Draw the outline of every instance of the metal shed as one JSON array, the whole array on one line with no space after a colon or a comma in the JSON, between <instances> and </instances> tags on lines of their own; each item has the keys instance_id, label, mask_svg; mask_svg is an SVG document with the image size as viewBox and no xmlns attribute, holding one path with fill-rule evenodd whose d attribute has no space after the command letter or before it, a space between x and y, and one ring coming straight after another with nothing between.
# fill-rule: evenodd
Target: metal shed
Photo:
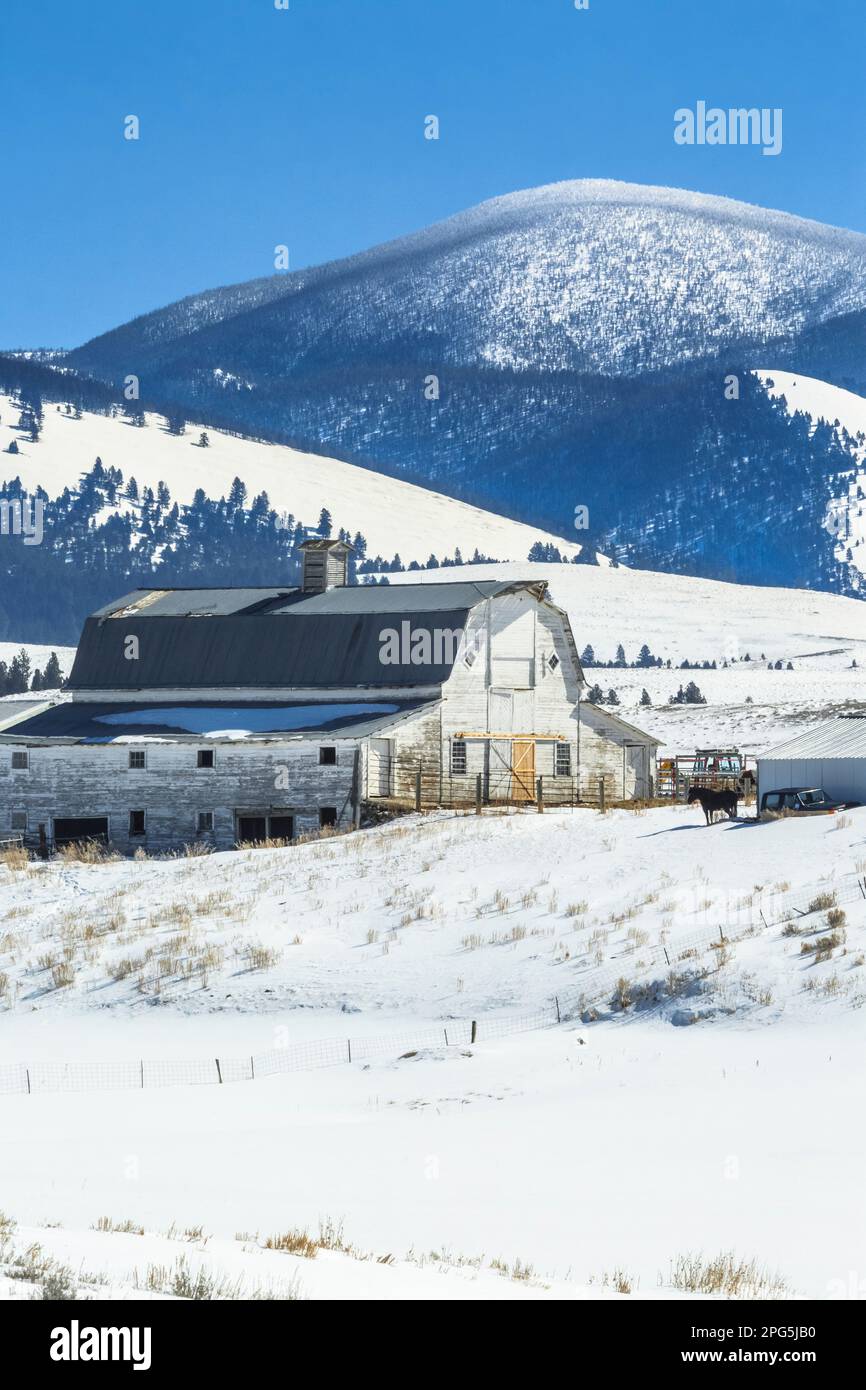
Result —
<instances>
[{"instance_id":1,"label":"metal shed","mask_svg":"<svg viewBox=\"0 0 866 1390\"><path fill-rule=\"evenodd\" d=\"M767 792L786 787L822 787L833 800L866 802L866 715L845 715L828 720L764 752L757 759L759 800Z\"/></svg>"}]
</instances>

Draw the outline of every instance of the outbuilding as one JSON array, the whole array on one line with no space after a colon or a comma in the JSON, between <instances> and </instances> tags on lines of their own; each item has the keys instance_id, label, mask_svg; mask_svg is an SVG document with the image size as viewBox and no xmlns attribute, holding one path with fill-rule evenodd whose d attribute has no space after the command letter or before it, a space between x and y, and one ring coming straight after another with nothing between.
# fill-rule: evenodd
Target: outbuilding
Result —
<instances>
[{"instance_id":1,"label":"outbuilding","mask_svg":"<svg viewBox=\"0 0 866 1390\"><path fill-rule=\"evenodd\" d=\"M823 722L764 752L757 759L758 805L764 795L777 789L801 787L823 789L832 800L866 802L866 715L843 715Z\"/></svg>"}]
</instances>

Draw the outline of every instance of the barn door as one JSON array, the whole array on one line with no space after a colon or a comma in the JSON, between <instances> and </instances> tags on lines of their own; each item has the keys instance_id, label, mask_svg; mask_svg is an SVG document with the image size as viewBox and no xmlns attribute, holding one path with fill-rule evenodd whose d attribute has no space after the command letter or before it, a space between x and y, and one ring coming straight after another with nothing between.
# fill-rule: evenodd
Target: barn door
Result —
<instances>
[{"instance_id":1,"label":"barn door","mask_svg":"<svg viewBox=\"0 0 866 1390\"><path fill-rule=\"evenodd\" d=\"M516 802L528 802L535 799L535 740L515 740L512 744L512 799Z\"/></svg>"},{"instance_id":2,"label":"barn door","mask_svg":"<svg viewBox=\"0 0 866 1390\"><path fill-rule=\"evenodd\" d=\"M628 764L633 776L633 789L631 795L636 799L649 796L648 749L644 744L626 745L628 760ZM624 788L624 796L629 794Z\"/></svg>"},{"instance_id":3,"label":"barn door","mask_svg":"<svg viewBox=\"0 0 866 1390\"><path fill-rule=\"evenodd\" d=\"M391 782L392 740L385 738L371 738L369 747L368 768L368 795L372 797L386 797L390 794Z\"/></svg>"},{"instance_id":4,"label":"barn door","mask_svg":"<svg viewBox=\"0 0 866 1390\"><path fill-rule=\"evenodd\" d=\"M488 753L488 784L487 793L490 802L509 801L512 795L512 759L511 755L512 745L510 740L495 739L490 741Z\"/></svg>"}]
</instances>

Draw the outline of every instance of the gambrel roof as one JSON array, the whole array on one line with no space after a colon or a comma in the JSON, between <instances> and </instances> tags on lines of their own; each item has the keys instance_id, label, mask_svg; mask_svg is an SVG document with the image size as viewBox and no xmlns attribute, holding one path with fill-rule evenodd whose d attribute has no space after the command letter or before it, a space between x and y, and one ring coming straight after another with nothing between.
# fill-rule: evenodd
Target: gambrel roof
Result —
<instances>
[{"instance_id":1,"label":"gambrel roof","mask_svg":"<svg viewBox=\"0 0 866 1390\"><path fill-rule=\"evenodd\" d=\"M87 619L69 682L72 691L221 688L387 688L442 684L451 673L455 652L440 651L441 661L422 666L382 664L380 653L383 629L397 628L408 619L414 629L462 630L473 607L504 593L527 591L543 601L547 585L533 581L460 581L452 583L336 587L318 595L285 588L138 590L106 606ZM138 639L138 659L128 659L127 639Z\"/></svg>"}]
</instances>

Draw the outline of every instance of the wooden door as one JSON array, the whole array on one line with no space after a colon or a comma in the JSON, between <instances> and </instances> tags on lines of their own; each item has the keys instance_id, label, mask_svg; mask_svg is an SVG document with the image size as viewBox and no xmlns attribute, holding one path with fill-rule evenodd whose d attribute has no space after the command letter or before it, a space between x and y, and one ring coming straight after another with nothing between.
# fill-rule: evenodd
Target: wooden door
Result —
<instances>
[{"instance_id":1,"label":"wooden door","mask_svg":"<svg viewBox=\"0 0 866 1390\"><path fill-rule=\"evenodd\" d=\"M528 802L535 800L535 740L514 740L512 744L512 799L516 802Z\"/></svg>"},{"instance_id":2,"label":"wooden door","mask_svg":"<svg viewBox=\"0 0 866 1390\"><path fill-rule=\"evenodd\" d=\"M388 797L391 791L392 740L385 738L370 738L368 764L368 796L373 797Z\"/></svg>"}]
</instances>

